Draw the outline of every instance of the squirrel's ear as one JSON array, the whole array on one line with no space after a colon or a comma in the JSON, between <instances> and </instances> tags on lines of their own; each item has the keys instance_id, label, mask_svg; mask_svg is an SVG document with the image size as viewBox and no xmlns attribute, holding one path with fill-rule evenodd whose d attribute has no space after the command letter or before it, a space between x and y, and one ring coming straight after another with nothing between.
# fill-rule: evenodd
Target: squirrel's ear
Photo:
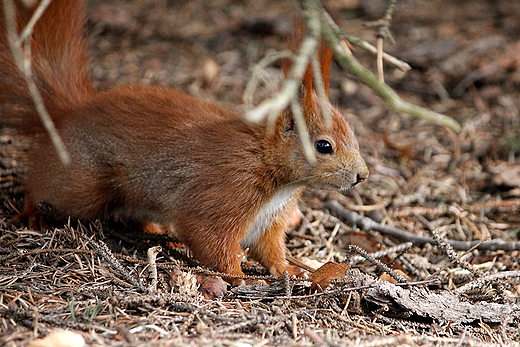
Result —
<instances>
[{"instance_id":1,"label":"squirrel's ear","mask_svg":"<svg viewBox=\"0 0 520 347\"><path fill-rule=\"evenodd\" d=\"M289 107L287 107L278 118L275 126L276 128L276 132L282 135L282 136L286 136L296 131L296 126L295 124L293 115Z\"/></svg>"},{"instance_id":2,"label":"squirrel's ear","mask_svg":"<svg viewBox=\"0 0 520 347\"><path fill-rule=\"evenodd\" d=\"M322 40L320 49L319 58L320 63L321 67L321 73L324 85L325 95L328 97L330 77L330 69L333 57L331 48L324 44L323 40Z\"/></svg>"},{"instance_id":3,"label":"squirrel's ear","mask_svg":"<svg viewBox=\"0 0 520 347\"><path fill-rule=\"evenodd\" d=\"M289 108L287 108L282 115L284 127L283 128L283 132L284 134L288 134L296 131L296 128L293 115Z\"/></svg>"},{"instance_id":4,"label":"squirrel's ear","mask_svg":"<svg viewBox=\"0 0 520 347\"><path fill-rule=\"evenodd\" d=\"M299 98L306 120L310 121L320 113L316 112L319 108L319 101L316 95L316 83L312 65L309 63L302 80L301 88L299 94ZM317 54L320 65L320 70L326 97L328 98L330 74L330 69L332 61L332 51L321 39ZM296 54L303 40L305 33L305 29L303 20L296 21L293 37L288 40L288 47ZM293 63L291 59L282 59L282 69L286 78L288 77ZM291 112L287 110L284 112Z\"/></svg>"},{"instance_id":5,"label":"squirrel's ear","mask_svg":"<svg viewBox=\"0 0 520 347\"><path fill-rule=\"evenodd\" d=\"M318 60L320 64L320 70L322 79L324 86L325 94L328 98L329 86L330 74L330 70L332 59L332 51L321 39L320 46L318 52ZM316 102L317 102L316 98L312 95L316 88L316 82L314 76L313 70L310 63L306 70L304 77L302 81L304 90L304 106L306 110L310 110L317 107Z\"/></svg>"},{"instance_id":6,"label":"squirrel's ear","mask_svg":"<svg viewBox=\"0 0 520 347\"><path fill-rule=\"evenodd\" d=\"M303 89L303 104L304 110L309 110L313 109L315 101L313 96L314 78L312 67L310 63L306 70L305 74L302 81Z\"/></svg>"}]
</instances>

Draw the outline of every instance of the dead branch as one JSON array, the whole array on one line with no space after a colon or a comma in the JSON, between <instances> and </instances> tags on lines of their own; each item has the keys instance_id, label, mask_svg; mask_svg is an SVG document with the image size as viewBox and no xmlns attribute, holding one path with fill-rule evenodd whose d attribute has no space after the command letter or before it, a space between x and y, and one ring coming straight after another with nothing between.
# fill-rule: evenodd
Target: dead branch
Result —
<instances>
[{"instance_id":1,"label":"dead branch","mask_svg":"<svg viewBox=\"0 0 520 347\"><path fill-rule=\"evenodd\" d=\"M377 48L371 44L359 38L347 33L343 31L338 27L339 30L334 32L338 35L338 38L347 40L352 45L372 54L377 55ZM383 60L404 72L411 70L411 66L407 63L387 53L383 52Z\"/></svg>"},{"instance_id":2,"label":"dead branch","mask_svg":"<svg viewBox=\"0 0 520 347\"><path fill-rule=\"evenodd\" d=\"M162 247L160 246L153 246L155 247L150 247L147 252L149 269L152 279L152 283L149 289L149 293L154 293L157 289L158 277L156 260L157 256L161 251L162 253Z\"/></svg>"},{"instance_id":3,"label":"dead branch","mask_svg":"<svg viewBox=\"0 0 520 347\"><path fill-rule=\"evenodd\" d=\"M426 244L436 244L436 241L432 238L418 235L398 229L394 227L382 225L367 217L361 217L358 213L345 209L338 201L332 200L328 200L325 204L327 208L336 213L339 217L352 226L356 226L365 231L374 230L400 239L406 241L412 242L417 245ZM476 248L482 250L506 250L504 251L520 250L520 241L506 241L497 240L482 243ZM448 240L447 243L456 250L468 250L481 242L479 241L464 241Z\"/></svg>"},{"instance_id":4,"label":"dead branch","mask_svg":"<svg viewBox=\"0 0 520 347\"><path fill-rule=\"evenodd\" d=\"M520 271L505 271L485 276L486 277L481 277L462 286L456 289L454 292L456 295L460 295L474 289L483 287L487 283L495 281L502 279L509 278L520 277Z\"/></svg>"},{"instance_id":5,"label":"dead branch","mask_svg":"<svg viewBox=\"0 0 520 347\"><path fill-rule=\"evenodd\" d=\"M388 41L391 43L394 43L394 40L392 36L389 28L393 13L397 0L387 0L387 3L383 17L379 20L372 22L364 24L369 27L377 27L378 29L376 33L376 37L379 37Z\"/></svg>"},{"instance_id":6,"label":"dead branch","mask_svg":"<svg viewBox=\"0 0 520 347\"><path fill-rule=\"evenodd\" d=\"M357 253L378 267L378 268L392 276L394 279L401 283L405 283L408 282L403 276L397 273L391 268L377 259L373 257L360 247L358 246L353 245L349 245L349 252L355 252Z\"/></svg>"},{"instance_id":7,"label":"dead branch","mask_svg":"<svg viewBox=\"0 0 520 347\"><path fill-rule=\"evenodd\" d=\"M389 28L392 16L397 0L388 0L387 4L383 18L377 21L373 22L366 23L365 25L369 27L376 27L379 29L376 31L377 45L377 66L378 78L381 83L384 83L383 58L383 47L384 39L391 43L395 43L394 39L391 33Z\"/></svg>"},{"instance_id":8,"label":"dead branch","mask_svg":"<svg viewBox=\"0 0 520 347\"><path fill-rule=\"evenodd\" d=\"M112 268L119 272L126 280L137 288L139 292L146 292L146 289L142 285L139 280L130 275L122 265L118 261L114 256L105 243L101 241L97 242L93 240L87 240L97 253L101 256L110 264Z\"/></svg>"},{"instance_id":9,"label":"dead branch","mask_svg":"<svg viewBox=\"0 0 520 347\"><path fill-rule=\"evenodd\" d=\"M287 78L283 81L281 90L276 96L269 100L265 100L256 107L246 112L245 116L247 120L260 123L267 119L269 124L273 124L282 110L290 104L291 100L295 100L302 80L312 56L316 54L319 39L321 33L319 17L319 9L315 4L302 2L301 6L304 14L304 18L308 31L302 42L297 54L293 59L293 63L291 69Z\"/></svg>"}]
</instances>

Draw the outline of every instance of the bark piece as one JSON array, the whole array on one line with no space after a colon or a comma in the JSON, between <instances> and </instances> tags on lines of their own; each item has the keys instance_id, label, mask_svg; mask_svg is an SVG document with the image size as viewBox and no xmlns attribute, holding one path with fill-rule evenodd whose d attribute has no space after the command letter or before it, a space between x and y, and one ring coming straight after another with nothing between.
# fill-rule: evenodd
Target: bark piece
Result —
<instances>
[{"instance_id":1,"label":"bark piece","mask_svg":"<svg viewBox=\"0 0 520 347\"><path fill-rule=\"evenodd\" d=\"M414 315L432 319L438 322L446 322L450 321L464 323L470 323L481 320L486 323L500 323L506 314L512 317L516 318L520 317L520 305L507 305L482 301L474 304L467 302L460 301L455 295L446 292L441 294L432 293L426 287L405 287L399 286L386 282L382 282L377 284L375 288L370 288L362 298L366 301L381 306L388 306L388 311L384 314L404 317L409 317Z\"/></svg>"}]
</instances>

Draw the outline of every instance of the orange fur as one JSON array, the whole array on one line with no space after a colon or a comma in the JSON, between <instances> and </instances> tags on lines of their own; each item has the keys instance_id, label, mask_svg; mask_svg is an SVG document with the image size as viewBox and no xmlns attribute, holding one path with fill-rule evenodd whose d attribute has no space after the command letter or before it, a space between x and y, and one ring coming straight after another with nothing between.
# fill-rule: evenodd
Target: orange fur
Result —
<instances>
[{"instance_id":1,"label":"orange fur","mask_svg":"<svg viewBox=\"0 0 520 347\"><path fill-rule=\"evenodd\" d=\"M330 77L330 69L333 58L331 49L325 44L323 40L321 40L318 49L318 60L320 64L321 73L323 81L326 96L328 96ZM304 101L305 109L316 108L316 101L312 96L312 92L316 89L313 70L311 64L309 64L305 72L302 83L304 90ZM304 38L304 23L301 21L296 24L296 29L292 40L289 40L289 47L295 54ZM282 69L285 77L287 77L292 66L292 62L289 58L282 61Z\"/></svg>"},{"instance_id":2,"label":"orange fur","mask_svg":"<svg viewBox=\"0 0 520 347\"><path fill-rule=\"evenodd\" d=\"M320 65L321 73L325 91L325 95L328 96L330 77L329 73L332 60L332 51L329 47L325 45L323 41L321 41L318 50L318 54ZM303 83L305 91L305 97L304 95L305 105L305 109L311 109L317 107L316 99L312 95L316 88L315 84L316 82L314 76L313 69L310 63L306 71L303 79Z\"/></svg>"},{"instance_id":3,"label":"orange fur","mask_svg":"<svg viewBox=\"0 0 520 347\"><path fill-rule=\"evenodd\" d=\"M72 159L70 166L63 166L39 120L23 78L17 70L8 49L2 12L0 22L0 105L3 121L22 134L28 134L33 146L28 155L29 170L24 183L26 207L19 219L27 218L35 228L40 213L37 207L43 200L60 214L80 219L117 218L140 222L144 229L153 231L172 230L190 249L201 265L230 274L242 274L240 263L244 247L251 249L251 255L274 274L281 275L284 270L297 273L285 260L285 231L288 219L304 186L328 189L348 189L366 178L369 172L359 153L357 141L350 127L338 110L331 106L333 127L325 126L311 81L312 75L303 81L307 88L302 104L312 142L328 141L334 152L321 154L317 149L317 163L313 166L307 161L289 113L279 118L273 133L261 125L246 123L241 116L215 103L204 101L170 89L139 85L123 87L103 92L94 90L87 73L84 0L54 0L36 27L32 42L33 66L38 86L43 95L45 104ZM327 81L330 57L325 49L322 55L322 73ZM21 26L30 16L30 12L19 8Z\"/></svg>"}]
</instances>

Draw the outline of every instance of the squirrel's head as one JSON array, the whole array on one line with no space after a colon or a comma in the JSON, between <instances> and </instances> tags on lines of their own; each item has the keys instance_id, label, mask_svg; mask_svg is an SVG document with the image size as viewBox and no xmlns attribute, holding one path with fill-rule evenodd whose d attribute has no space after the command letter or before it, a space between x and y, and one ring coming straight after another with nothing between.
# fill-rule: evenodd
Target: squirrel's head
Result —
<instances>
[{"instance_id":1,"label":"squirrel's head","mask_svg":"<svg viewBox=\"0 0 520 347\"><path fill-rule=\"evenodd\" d=\"M322 189L346 190L363 181L368 177L368 169L360 154L357 140L349 124L339 110L328 102L329 74L332 57L331 49L322 44L319 53L326 100L320 100L316 91L316 84L311 66L308 67L302 82L302 91L300 95L300 104L316 159L316 163L310 163L303 150L302 143L294 116L289 108L285 110L276 122L274 136L275 145L273 149L278 157L276 161L279 166L284 167L280 171L286 173L283 184L300 183L312 187ZM332 119L329 123L324 120L323 107L328 108ZM286 76L289 69L286 63L284 70Z\"/></svg>"}]
</instances>

